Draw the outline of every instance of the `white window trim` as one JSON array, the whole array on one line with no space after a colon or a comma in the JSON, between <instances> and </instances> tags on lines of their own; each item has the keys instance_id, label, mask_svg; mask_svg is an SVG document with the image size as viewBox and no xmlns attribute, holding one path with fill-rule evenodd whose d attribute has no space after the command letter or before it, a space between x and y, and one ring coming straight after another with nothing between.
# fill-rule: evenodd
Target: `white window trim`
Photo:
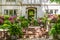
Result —
<instances>
[{"instance_id":1,"label":"white window trim","mask_svg":"<svg viewBox=\"0 0 60 40\"><path fill-rule=\"evenodd\" d=\"M10 15L9 11L12 10L13 10L13 16L14 14L14 10L16 10L16 16L17 14L17 9L5 9L7 10L8 10L8 14L10 17ZM4 9L4 15L6 12Z\"/></svg>"},{"instance_id":2,"label":"white window trim","mask_svg":"<svg viewBox=\"0 0 60 40\"><path fill-rule=\"evenodd\" d=\"M11 0L9 1L6 0L6 2L16 2L16 0L14 1Z\"/></svg>"}]
</instances>

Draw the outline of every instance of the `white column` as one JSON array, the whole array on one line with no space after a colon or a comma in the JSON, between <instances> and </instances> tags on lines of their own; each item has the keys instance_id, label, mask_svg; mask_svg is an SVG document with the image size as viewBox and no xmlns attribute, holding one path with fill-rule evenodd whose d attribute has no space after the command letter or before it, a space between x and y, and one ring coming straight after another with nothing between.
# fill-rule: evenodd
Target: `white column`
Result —
<instances>
[{"instance_id":1,"label":"white column","mask_svg":"<svg viewBox=\"0 0 60 40\"><path fill-rule=\"evenodd\" d=\"M20 6L20 16L22 16L22 6Z\"/></svg>"},{"instance_id":2,"label":"white column","mask_svg":"<svg viewBox=\"0 0 60 40\"><path fill-rule=\"evenodd\" d=\"M47 24L47 29L46 27L47 30L45 31L49 31L49 22L47 22L46 26Z\"/></svg>"},{"instance_id":3,"label":"white column","mask_svg":"<svg viewBox=\"0 0 60 40\"><path fill-rule=\"evenodd\" d=\"M53 14L55 14L55 10L53 10Z\"/></svg>"},{"instance_id":4,"label":"white column","mask_svg":"<svg viewBox=\"0 0 60 40\"><path fill-rule=\"evenodd\" d=\"M8 15L11 15L9 13L9 9L8 11Z\"/></svg>"}]
</instances>

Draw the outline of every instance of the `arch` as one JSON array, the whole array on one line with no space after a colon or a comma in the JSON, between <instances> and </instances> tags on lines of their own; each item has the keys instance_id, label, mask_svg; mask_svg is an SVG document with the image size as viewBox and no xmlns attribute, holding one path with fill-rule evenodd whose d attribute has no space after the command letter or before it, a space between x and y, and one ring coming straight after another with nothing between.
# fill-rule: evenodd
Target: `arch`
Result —
<instances>
[{"instance_id":1,"label":"arch","mask_svg":"<svg viewBox=\"0 0 60 40\"><path fill-rule=\"evenodd\" d=\"M31 21L32 18L36 19L37 17L37 8L35 7L29 7L25 8L27 9L27 16L30 21ZM31 20L30 18L31 16Z\"/></svg>"}]
</instances>

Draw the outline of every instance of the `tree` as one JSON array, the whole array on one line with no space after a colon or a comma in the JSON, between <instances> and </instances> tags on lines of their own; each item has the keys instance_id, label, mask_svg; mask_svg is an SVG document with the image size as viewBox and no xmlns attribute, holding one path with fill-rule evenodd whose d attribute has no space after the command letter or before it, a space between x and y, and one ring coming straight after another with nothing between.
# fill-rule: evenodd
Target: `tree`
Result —
<instances>
[{"instance_id":1,"label":"tree","mask_svg":"<svg viewBox=\"0 0 60 40\"><path fill-rule=\"evenodd\" d=\"M49 0L52 2L60 3L60 0Z\"/></svg>"}]
</instances>

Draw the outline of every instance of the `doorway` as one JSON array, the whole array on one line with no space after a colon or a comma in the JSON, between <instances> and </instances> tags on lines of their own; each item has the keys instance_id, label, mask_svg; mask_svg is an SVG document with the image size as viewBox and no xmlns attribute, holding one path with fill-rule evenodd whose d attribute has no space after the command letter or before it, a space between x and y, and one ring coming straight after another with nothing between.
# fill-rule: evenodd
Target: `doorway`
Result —
<instances>
[{"instance_id":1,"label":"doorway","mask_svg":"<svg viewBox=\"0 0 60 40\"><path fill-rule=\"evenodd\" d=\"M31 22L32 18L33 20L34 18L35 11L33 9L29 9L28 12L28 18Z\"/></svg>"},{"instance_id":2,"label":"doorway","mask_svg":"<svg viewBox=\"0 0 60 40\"><path fill-rule=\"evenodd\" d=\"M33 20L31 19L35 20L33 19L37 18L37 8L33 7L28 7L27 10L27 15L28 13L27 17L28 15L28 20L31 21Z\"/></svg>"}]
</instances>

